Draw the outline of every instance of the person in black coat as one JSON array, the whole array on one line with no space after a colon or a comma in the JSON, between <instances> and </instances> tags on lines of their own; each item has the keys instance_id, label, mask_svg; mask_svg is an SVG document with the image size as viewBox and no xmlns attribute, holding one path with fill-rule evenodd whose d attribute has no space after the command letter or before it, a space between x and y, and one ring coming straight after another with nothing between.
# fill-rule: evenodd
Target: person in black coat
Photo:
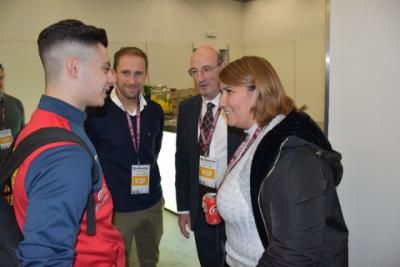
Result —
<instances>
[{"instance_id":1,"label":"person in black coat","mask_svg":"<svg viewBox=\"0 0 400 267\"><path fill-rule=\"evenodd\" d=\"M348 231L342 213L336 189L342 178L341 154L333 150L328 140L314 121L301 109L296 108L293 100L286 95L279 77L269 62L261 57L247 56L228 64L220 73L221 87L223 91L220 103L228 120L228 125L244 129L248 135L234 155L223 178L217 194L217 207L225 223L227 239L225 244L227 266L348 266Z\"/></svg>"}]
</instances>

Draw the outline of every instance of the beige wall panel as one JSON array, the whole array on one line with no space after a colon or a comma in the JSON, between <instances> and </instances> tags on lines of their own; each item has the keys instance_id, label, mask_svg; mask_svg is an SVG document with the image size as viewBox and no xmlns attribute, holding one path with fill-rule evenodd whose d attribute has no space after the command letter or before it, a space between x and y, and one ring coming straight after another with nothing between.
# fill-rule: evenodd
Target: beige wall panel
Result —
<instances>
[{"instance_id":1,"label":"beige wall panel","mask_svg":"<svg viewBox=\"0 0 400 267\"><path fill-rule=\"evenodd\" d=\"M156 43L147 43L147 49L149 60L149 80L150 84L155 85L162 84L166 85L170 88L175 88L179 89L192 87L193 83L192 78L187 74L187 70L190 66L190 57L192 53L192 43L178 43L174 44Z\"/></svg>"},{"instance_id":2,"label":"beige wall panel","mask_svg":"<svg viewBox=\"0 0 400 267\"><path fill-rule=\"evenodd\" d=\"M38 101L40 97L44 92L44 74L38 53L36 42L32 41L0 41L0 61L5 67L6 80L5 88L6 92L18 98L22 101L25 108L25 114L26 120L28 120L32 112L37 106Z\"/></svg>"},{"instance_id":3,"label":"beige wall panel","mask_svg":"<svg viewBox=\"0 0 400 267\"><path fill-rule=\"evenodd\" d=\"M106 29L110 41L158 42L165 43L182 43L186 42L205 43L211 41L205 36L205 32L215 32L218 37L214 40L217 44L242 43L243 19L243 6L240 2L228 0L184 0L87 0L1 0L0 9L0 39L13 40L34 40L42 29L52 23L65 18L76 18L86 22Z\"/></svg>"},{"instance_id":4,"label":"beige wall panel","mask_svg":"<svg viewBox=\"0 0 400 267\"><path fill-rule=\"evenodd\" d=\"M273 66L277 72L283 84L287 94L292 97L295 97L294 84L294 41L288 42L279 42L260 45L245 45L245 55L251 55L263 57L269 61Z\"/></svg>"},{"instance_id":5,"label":"beige wall panel","mask_svg":"<svg viewBox=\"0 0 400 267\"><path fill-rule=\"evenodd\" d=\"M239 44L232 44L228 46L229 52L229 61L231 62L244 56L244 46Z\"/></svg>"},{"instance_id":6,"label":"beige wall panel","mask_svg":"<svg viewBox=\"0 0 400 267\"><path fill-rule=\"evenodd\" d=\"M226 50L228 47L227 43L222 40L218 40L218 38L210 38L206 40L208 41L202 42L194 42L193 44L193 48L196 49L199 47L206 45L209 45L217 49L224 50Z\"/></svg>"},{"instance_id":7,"label":"beige wall panel","mask_svg":"<svg viewBox=\"0 0 400 267\"><path fill-rule=\"evenodd\" d=\"M126 0L122 1L96 0L29 0L2 0L0 11L0 40L2 47L7 46L0 53L0 63L8 59L7 80L9 90L27 99L27 115L33 109L44 87L44 80L36 49L36 39L40 31L51 23L66 18L76 18L106 29L110 42L109 53L111 61L114 52L122 46L135 45L145 49L145 43L164 44L173 47L177 44L193 43L196 45L210 43L220 48L230 47L229 55L231 61L247 54L256 54L269 58L279 73L289 95L294 96L294 65L292 61L294 50L289 40L301 40L316 39L323 35L324 0L298 1L289 0L275 1L255 1L244 4L229 0L183 0ZM192 87L192 82L185 72L188 67L190 55L185 50L162 48L162 51L150 50L150 75L151 83L164 83L172 87ZM206 31L216 33L216 38L208 39L205 35ZM26 88L28 84L31 91L26 98L21 88ZM20 77L24 68L29 70L22 81ZM10 51L20 58L16 62ZM18 77L20 81L11 80L10 77ZM16 68L12 66L20 66L23 60L25 66ZM12 42L23 42L15 45L8 45ZM177 75L182 71L177 68L184 69L183 75ZM172 55L171 51L177 51L178 55Z\"/></svg>"},{"instance_id":8,"label":"beige wall panel","mask_svg":"<svg viewBox=\"0 0 400 267\"><path fill-rule=\"evenodd\" d=\"M309 0L305 1L291 0L286 0L272 1L262 0L260 1L253 1L249 2L244 5L243 26L243 34L244 44L256 44L275 41L284 41L304 39L312 39L320 37L324 35L325 7L325 0Z\"/></svg>"},{"instance_id":9,"label":"beige wall panel","mask_svg":"<svg viewBox=\"0 0 400 267\"><path fill-rule=\"evenodd\" d=\"M307 105L307 111L317 122L323 122L324 112L324 42L320 39L315 39L313 40L300 40L295 42L295 87L296 103L298 106Z\"/></svg>"}]
</instances>

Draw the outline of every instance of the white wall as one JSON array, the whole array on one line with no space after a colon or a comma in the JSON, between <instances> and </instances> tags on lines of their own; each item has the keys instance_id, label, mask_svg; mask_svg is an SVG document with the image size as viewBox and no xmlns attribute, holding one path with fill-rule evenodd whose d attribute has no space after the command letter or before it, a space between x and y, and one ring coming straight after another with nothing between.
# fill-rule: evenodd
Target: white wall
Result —
<instances>
[{"instance_id":1,"label":"white wall","mask_svg":"<svg viewBox=\"0 0 400 267\"><path fill-rule=\"evenodd\" d=\"M324 12L325 0L281 0L277 1L265 0L258 0L244 5L244 14L243 39L245 45L249 44L264 43L266 40L271 41L282 41L299 40L320 38L324 36L324 28L325 16Z\"/></svg>"},{"instance_id":2,"label":"white wall","mask_svg":"<svg viewBox=\"0 0 400 267\"><path fill-rule=\"evenodd\" d=\"M325 39L325 0L282 0L276 1L260 0L246 3L244 7L243 22L243 54L261 56L269 60L276 70L281 79L286 91L295 101L298 106L308 105L307 112L317 121L321 123L324 121L324 61Z\"/></svg>"},{"instance_id":3,"label":"white wall","mask_svg":"<svg viewBox=\"0 0 400 267\"><path fill-rule=\"evenodd\" d=\"M150 63L150 83L155 84L164 83L171 87L184 88L190 87L194 84L186 72L189 65L189 60L193 44L210 43L218 47L226 48L229 43L242 43L242 36L243 28L242 15L243 11L241 3L229 0L117 0L0 0L0 62L4 64L6 69L6 91L22 100L25 106L27 118L36 107L38 100L44 89L44 76L37 52L36 40L41 30L47 26L59 20L67 18L75 18L106 29L110 43L110 56L123 45L137 45L147 50ZM214 39L206 39L205 32L214 31L218 36ZM173 53L180 49L179 53L174 58ZM181 71L182 78L178 78ZM167 72L174 70L171 74Z\"/></svg>"},{"instance_id":4,"label":"white wall","mask_svg":"<svg viewBox=\"0 0 400 267\"><path fill-rule=\"evenodd\" d=\"M381 266L400 266L399 244L400 240L400 155L400 121L399 116L400 78L400 0L336 0L331 2L331 53L329 127L329 136L335 148L343 153L344 177L339 189L343 210L350 232L350 266L370 267Z\"/></svg>"},{"instance_id":5,"label":"white wall","mask_svg":"<svg viewBox=\"0 0 400 267\"><path fill-rule=\"evenodd\" d=\"M6 65L7 85L6 90L22 100L25 106L27 118L35 108L38 100L44 89L44 76L36 50L36 40L39 33L43 28L56 21L66 18L76 18L97 26L104 27L107 31L110 42L109 56L122 46L132 45L142 47L147 53L150 61L149 76L149 84L165 84L170 87L178 88L186 88L194 86L192 80L186 73L192 48L205 43L210 43L220 48L230 48L229 54L231 61L245 55L257 55L265 57L275 66L289 95L293 97L299 106L306 104L310 115L319 122L323 122L324 98L323 78L324 24L324 0L282 0L276 1L262 0L245 3L229 0L86 0L0 0L0 61ZM213 32L218 36L214 39L207 39L204 32Z\"/></svg>"},{"instance_id":6,"label":"white wall","mask_svg":"<svg viewBox=\"0 0 400 267\"><path fill-rule=\"evenodd\" d=\"M110 40L115 41L156 42L169 43L192 42L198 43L209 42L204 33L208 31L215 31L218 35L217 42L225 43L242 43L242 4L229 0L141 0L18 0L0 0L0 24L1 40L36 40L39 32L45 27L58 20L66 18L76 18L106 29Z\"/></svg>"}]
</instances>

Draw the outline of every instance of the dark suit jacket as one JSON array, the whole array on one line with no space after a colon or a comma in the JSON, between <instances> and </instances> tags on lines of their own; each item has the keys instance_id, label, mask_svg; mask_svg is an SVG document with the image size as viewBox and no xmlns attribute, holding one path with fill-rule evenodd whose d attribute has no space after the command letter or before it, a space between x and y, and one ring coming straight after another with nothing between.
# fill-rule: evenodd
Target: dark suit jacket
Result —
<instances>
[{"instance_id":1,"label":"dark suit jacket","mask_svg":"<svg viewBox=\"0 0 400 267\"><path fill-rule=\"evenodd\" d=\"M200 205L199 188L199 176L198 178L199 168L198 133L198 121L200 116L202 101L201 95L197 95L182 102L179 107L177 126L176 153L175 157L176 177L175 181L177 206L178 211L190 211L192 229L195 229L196 217ZM228 135L228 157L227 162L235 151L242 139L243 131L232 127L227 127Z\"/></svg>"}]
</instances>

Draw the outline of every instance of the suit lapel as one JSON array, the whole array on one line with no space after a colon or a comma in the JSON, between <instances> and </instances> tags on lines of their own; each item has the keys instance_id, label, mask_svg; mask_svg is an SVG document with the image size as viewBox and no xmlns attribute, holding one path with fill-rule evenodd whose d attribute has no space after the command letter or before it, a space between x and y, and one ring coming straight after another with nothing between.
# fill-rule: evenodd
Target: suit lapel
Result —
<instances>
[{"instance_id":1,"label":"suit lapel","mask_svg":"<svg viewBox=\"0 0 400 267\"><path fill-rule=\"evenodd\" d=\"M189 135L191 139L190 142L193 146L193 148L197 150L198 146L198 121L201 113L201 109L202 101L200 94L195 100L194 102L193 109L192 111L188 111L193 115L189 117L188 126L190 130L190 135Z\"/></svg>"},{"instance_id":2,"label":"suit lapel","mask_svg":"<svg viewBox=\"0 0 400 267\"><path fill-rule=\"evenodd\" d=\"M191 167L192 171L192 175L197 176L198 172L199 157L198 144L198 121L201 111L202 100L200 94L194 98L191 107L190 105L191 110L185 110L188 112L186 124L187 128L187 133L188 147L193 151L189 154L191 158L192 157L191 161L193 165Z\"/></svg>"}]
</instances>

